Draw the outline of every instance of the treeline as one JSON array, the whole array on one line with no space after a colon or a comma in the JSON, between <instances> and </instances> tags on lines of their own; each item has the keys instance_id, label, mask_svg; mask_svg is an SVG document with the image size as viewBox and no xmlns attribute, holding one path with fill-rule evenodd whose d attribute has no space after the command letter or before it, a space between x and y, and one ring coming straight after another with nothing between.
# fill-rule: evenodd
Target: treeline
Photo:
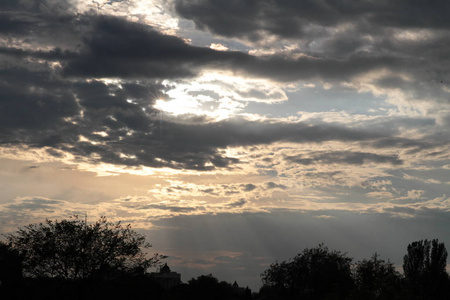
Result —
<instances>
[{"instance_id":1,"label":"treeline","mask_svg":"<svg viewBox=\"0 0 450 300\"><path fill-rule=\"evenodd\" d=\"M259 292L258 299L359 299L389 299L428 300L450 299L450 283L449 276L446 270L447 252L444 244L435 239L417 241L408 245L406 254L403 260L403 274L399 273L390 261L385 261L375 254L370 258L355 262L345 253L338 251L332 251L323 245L310 249L306 249L291 260L272 264L262 275L263 286Z\"/></svg>"},{"instance_id":2,"label":"treeline","mask_svg":"<svg viewBox=\"0 0 450 300\"><path fill-rule=\"evenodd\" d=\"M446 268L448 255L445 246L437 240L420 240L408 245L403 262L403 274L399 273L391 262L381 259L376 253L369 259L355 262L345 253L329 249L322 244L314 248L307 248L289 261L275 262L260 275L263 285L257 294L248 289L219 280L211 275L203 275L168 289L163 288L147 271L149 267L158 265L165 257L157 254L150 256L142 250L150 247L142 235L137 234L129 225L124 226L120 223L110 223L104 217L92 225L75 218L73 220L53 221L25 226L14 234L6 236L6 242L0 242L0 299L175 299L241 300L248 299L266 300L315 299L394 299L428 299L433 300L450 299L450 281Z\"/></svg>"},{"instance_id":3,"label":"treeline","mask_svg":"<svg viewBox=\"0 0 450 300\"><path fill-rule=\"evenodd\" d=\"M117 299L124 300L150 299L167 300L245 300L252 299L252 291L248 288L241 288L224 281L219 282L218 279L210 275L203 275L176 286L169 289L165 289L150 277L145 275L137 275L124 274L110 279L93 279L71 280L56 278L22 278L18 280L9 280L0 287L0 299L11 300L92 300L106 299L113 300Z\"/></svg>"}]
</instances>

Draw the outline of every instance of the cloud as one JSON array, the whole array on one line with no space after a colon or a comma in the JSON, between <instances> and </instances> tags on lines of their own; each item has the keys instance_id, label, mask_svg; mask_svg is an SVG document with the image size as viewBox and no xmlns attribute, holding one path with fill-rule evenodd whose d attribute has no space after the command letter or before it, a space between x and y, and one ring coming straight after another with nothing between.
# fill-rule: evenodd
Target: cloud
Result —
<instances>
[{"instance_id":1,"label":"cloud","mask_svg":"<svg viewBox=\"0 0 450 300\"><path fill-rule=\"evenodd\" d=\"M198 74L200 70L210 68L223 68L244 73L250 75L284 81L292 81L304 79L319 78L337 79L347 78L362 73L400 63L395 57L371 56L360 54L352 56L344 60L339 60L316 57L303 57L296 59L287 58L274 55L262 58L236 51L219 51L204 47L199 47L188 45L180 38L159 33L149 26L125 21L119 18L102 16L94 18L92 30L87 32L83 41L84 47L79 53L78 57L68 61L64 68L64 74L73 76L94 77L149 78L181 78L192 77Z\"/></svg>"},{"instance_id":2,"label":"cloud","mask_svg":"<svg viewBox=\"0 0 450 300\"><path fill-rule=\"evenodd\" d=\"M267 189L287 189L287 186L286 186L282 184L277 184L273 182L266 182L265 185Z\"/></svg>"},{"instance_id":3,"label":"cloud","mask_svg":"<svg viewBox=\"0 0 450 300\"><path fill-rule=\"evenodd\" d=\"M50 15L55 14L67 13L73 6L70 0L23 0L19 1L13 0L5 0L0 3L0 9L6 11L26 11L32 13L45 13Z\"/></svg>"},{"instance_id":4,"label":"cloud","mask_svg":"<svg viewBox=\"0 0 450 300\"><path fill-rule=\"evenodd\" d=\"M447 5L440 1L424 4L418 2L412 3L405 1L383 1L354 3L350 4L345 1L324 2L310 1L293 2L264 0L260 1L237 1L231 5L225 1L202 0L194 1L175 0L173 5L177 13L182 17L193 21L198 29L220 36L239 39L252 42L255 47L263 44L264 48L273 49L272 54L259 56L254 68L243 65L249 74L267 76L262 68L270 71L275 80L322 80L336 83L341 81L359 91L370 91L377 95L388 95L388 103L436 113L440 106L430 105L431 102L445 105L447 113L449 104L448 87L450 80L448 69L449 57L446 49L450 44L448 32L450 23L446 18Z\"/></svg>"},{"instance_id":5,"label":"cloud","mask_svg":"<svg viewBox=\"0 0 450 300\"><path fill-rule=\"evenodd\" d=\"M35 57L60 58L63 65L63 74L76 77L151 78L167 79L172 78L188 78L197 75L201 70L211 68L222 68L243 73L249 75L283 81L292 81L318 78L340 80L385 67L398 65L402 63L394 57L380 55L374 56L362 54L355 54L343 60L317 56L303 56L296 59L274 55L261 58L237 51L218 51L205 47L198 47L189 45L182 39L174 36L162 34L150 26L127 21L120 18L108 16L83 15L77 18L85 21L77 21L75 17L64 16L68 24L60 29L60 33L66 31L72 36L70 40L72 47L66 50L68 55L55 56L55 52L43 51L33 51L9 53L11 55L17 55ZM52 32L48 30L42 30L36 39L42 43L47 43L54 48L69 47L57 39L52 41ZM33 20L26 24L31 28L36 27L39 21L47 24L47 19ZM50 28L58 24L54 23L48 23ZM14 20L19 26L22 22ZM54 22L62 22L59 18ZM92 25L85 26L85 22Z\"/></svg>"},{"instance_id":6,"label":"cloud","mask_svg":"<svg viewBox=\"0 0 450 300\"><path fill-rule=\"evenodd\" d=\"M445 13L445 4L439 1L423 4L419 2L411 3L407 1L398 1L394 3L390 1L380 1L374 2L366 1L350 5L346 1L320 2L312 0L297 2L275 1L265 0L237 1L231 5L225 1L206 0L188 1L175 0L174 5L175 9L182 17L192 20L200 29L207 30L224 36L246 38L252 40L259 40L270 34L283 38L292 38L297 39L311 35L325 35L327 28L352 23L359 27L366 32L376 31L380 27L417 28L445 28L450 25ZM404 7L408 7L408 14L404 13Z\"/></svg>"},{"instance_id":7,"label":"cloud","mask_svg":"<svg viewBox=\"0 0 450 300\"><path fill-rule=\"evenodd\" d=\"M302 155L290 156L286 157L285 159L291 162L304 165L325 164L339 164L360 165L368 163L389 163L393 165L400 165L404 163L399 159L397 155L382 155L371 153L354 152L346 151L335 151L333 152L327 152L311 153L306 157Z\"/></svg>"},{"instance_id":8,"label":"cloud","mask_svg":"<svg viewBox=\"0 0 450 300\"><path fill-rule=\"evenodd\" d=\"M252 191L257 188L257 186L253 184L249 183L250 184L241 185L241 186L243 189L243 191Z\"/></svg>"},{"instance_id":9,"label":"cloud","mask_svg":"<svg viewBox=\"0 0 450 300\"><path fill-rule=\"evenodd\" d=\"M274 144L278 142L317 143L334 141L365 142L365 148L405 148L411 154L445 145L441 135L413 138L398 137L400 123L389 123L397 126L380 125L367 128L315 120L301 123L295 120L272 120L260 118L258 122L237 116L214 122L201 116L192 121L188 118L177 117L161 119L154 101L166 98L181 77L186 82L208 69L221 69L252 76L284 81L313 80L347 81L351 86L356 75L367 74L380 69L394 70L375 78L373 89L393 89L390 83L395 70L407 70L416 66L406 58L386 52L372 53L354 53L343 58L312 53L299 56L278 54L259 56L237 51L222 51L190 45L182 38L161 33L154 27L116 17L91 14L71 14L70 5L63 5L51 14L44 7L53 5L53 1L41 1L39 6L5 2L8 9L2 13L7 23L0 30L2 36L13 36L15 41L5 42L0 49L0 57L4 60L0 72L0 130L2 145L12 147L48 147L48 153L58 156L67 152L77 159L93 163L117 164L130 167L145 166L159 168L163 167L207 171L219 168L231 168L243 163L240 159L227 154L221 150L231 147ZM305 165L314 161L334 162L339 160L349 164L380 163L402 164L402 159L396 156L382 155L361 151L350 153L340 152L315 154L315 157L297 157L290 160ZM284 91L276 90L274 94L259 87L242 91L236 97L243 101L250 99L284 99ZM309 16L311 22L328 26L340 24L340 18L337 14L334 21L320 21L321 8L308 2L308 7L318 14ZM405 90L416 83L404 76L397 78L397 86L406 82ZM187 9L187 4L177 3L177 9ZM193 4L217 5L210 2L200 1ZM249 7L261 8L259 3L252 2ZM195 96L208 96L203 94L188 91ZM173 86L167 83L166 79L173 79ZM278 12L284 11L284 7L278 7Z\"/></svg>"},{"instance_id":10,"label":"cloud","mask_svg":"<svg viewBox=\"0 0 450 300\"><path fill-rule=\"evenodd\" d=\"M56 208L64 203L66 201L45 198L41 197L24 197L16 199L15 203L11 204L5 206L5 208L9 210L20 211L35 211L39 210L48 211L52 211Z\"/></svg>"},{"instance_id":11,"label":"cloud","mask_svg":"<svg viewBox=\"0 0 450 300\"><path fill-rule=\"evenodd\" d=\"M122 82L116 85L94 80L87 82L70 82L54 76L51 70L35 71L9 68L0 73L2 90L0 120L3 145L8 146L53 147L48 152L60 156L55 150L61 150L83 158L93 163L100 162L130 166L141 166L181 168L201 170L210 170L216 168L224 168L239 163L239 159L223 155L218 149L234 146L244 146L273 143L278 141L303 142L320 142L333 140L350 141L377 140L382 134L374 132L367 132L334 126L322 125L311 126L307 124L297 123L248 121L244 119L226 120L209 124L184 124L163 120L158 120L157 111L151 107L157 97L163 94L165 87L156 82Z\"/></svg>"},{"instance_id":12,"label":"cloud","mask_svg":"<svg viewBox=\"0 0 450 300\"><path fill-rule=\"evenodd\" d=\"M425 192L426 191L420 190L411 190L409 191L408 192L408 196L406 196L410 199L418 199L422 198L422 197Z\"/></svg>"},{"instance_id":13,"label":"cloud","mask_svg":"<svg viewBox=\"0 0 450 300\"><path fill-rule=\"evenodd\" d=\"M238 208L243 206L248 202L243 198L240 199L232 202L228 203L230 204L225 205L230 208Z\"/></svg>"},{"instance_id":14,"label":"cloud","mask_svg":"<svg viewBox=\"0 0 450 300\"><path fill-rule=\"evenodd\" d=\"M150 209L167 210L172 212L183 213L188 213L193 212L199 210L199 208L195 207L188 207L174 206L162 204L150 204L145 206L144 206L140 209Z\"/></svg>"}]
</instances>

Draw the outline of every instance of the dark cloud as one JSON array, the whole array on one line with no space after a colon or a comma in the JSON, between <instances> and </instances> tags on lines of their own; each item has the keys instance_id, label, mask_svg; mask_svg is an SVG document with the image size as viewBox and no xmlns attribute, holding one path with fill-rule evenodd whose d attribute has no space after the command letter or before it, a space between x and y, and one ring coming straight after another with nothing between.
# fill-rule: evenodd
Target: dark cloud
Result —
<instances>
[{"instance_id":1,"label":"dark cloud","mask_svg":"<svg viewBox=\"0 0 450 300\"><path fill-rule=\"evenodd\" d=\"M226 205L227 207L231 208L235 208L244 206L247 202L244 198L241 198L241 199L234 201Z\"/></svg>"},{"instance_id":2,"label":"dark cloud","mask_svg":"<svg viewBox=\"0 0 450 300\"><path fill-rule=\"evenodd\" d=\"M71 125L63 119L75 116L78 112L78 107L74 96L67 88L67 84L56 79L51 78L48 72L36 71L36 72L24 69L14 68L0 69L0 133L2 143L16 144L25 143L40 145L51 145L61 141L61 136L65 130L73 129Z\"/></svg>"},{"instance_id":3,"label":"dark cloud","mask_svg":"<svg viewBox=\"0 0 450 300\"><path fill-rule=\"evenodd\" d=\"M217 196L220 194L214 191L216 190L212 188L207 188L209 189L203 189L203 190L201 189L198 191L212 195Z\"/></svg>"},{"instance_id":4,"label":"dark cloud","mask_svg":"<svg viewBox=\"0 0 450 300\"><path fill-rule=\"evenodd\" d=\"M441 83L450 82L449 66L450 56L447 50L450 45L450 39L448 33L450 22L447 17L450 5L443 1L422 2L418 1L363 1L350 3L346 1L279 1L265 0L235 1L231 4L227 1L204 0L192 1L175 0L174 7L179 15L193 21L200 29L231 38L239 38L264 43L268 40L274 43L270 35L281 44L284 39L291 39L298 44L298 49L285 52L284 56L273 56L257 60L257 64L241 66L247 72L261 76L270 76L278 80L295 80L318 79L337 81L348 80L358 75L378 68L391 71L374 83L378 87L401 89L410 100L422 99L449 103L448 93ZM401 79L398 73L408 74L408 80ZM299 59L286 58L301 55ZM270 75L264 70L270 70Z\"/></svg>"},{"instance_id":5,"label":"dark cloud","mask_svg":"<svg viewBox=\"0 0 450 300\"><path fill-rule=\"evenodd\" d=\"M331 172L307 172L301 175L311 178L316 179L325 179L329 180L333 179L333 181L336 181L335 178L338 175L340 175L344 173L341 171L333 171Z\"/></svg>"},{"instance_id":6,"label":"dark cloud","mask_svg":"<svg viewBox=\"0 0 450 300\"><path fill-rule=\"evenodd\" d=\"M40 210L49 211L53 211L57 205L60 205L64 203L64 201L51 199L42 198L38 197L33 197L35 198L29 198L21 199L17 201L13 204L6 205L5 208L12 211L35 211Z\"/></svg>"},{"instance_id":7,"label":"dark cloud","mask_svg":"<svg viewBox=\"0 0 450 300\"><path fill-rule=\"evenodd\" d=\"M239 120L237 119L208 124L180 124L158 119L157 112L151 108L153 101L164 93L164 87L156 82L133 82L123 83L120 87L95 80L88 82L70 82L59 78L50 70L34 72L24 69L4 69L0 74L1 97L0 106L1 140L4 145L25 145L37 147L53 146L52 155L60 155L56 150L63 150L84 158L88 158L93 162L103 162L133 166L142 166L181 168L204 170L227 167L240 162L236 159L225 156L218 150L230 146L247 146L272 143L278 141L301 142L348 141L373 141L386 136L389 133L366 132L328 125L310 125L302 123L271 123ZM381 157L365 157L365 160L380 161ZM394 137L389 143L399 142Z\"/></svg>"},{"instance_id":8,"label":"dark cloud","mask_svg":"<svg viewBox=\"0 0 450 300\"><path fill-rule=\"evenodd\" d=\"M326 125L311 126L303 123L272 123L238 120L231 120L208 124L180 124L158 119L156 110L151 108L154 100L163 95L166 88L156 81L152 82L127 81L118 86L94 80L88 81L71 81L59 76L58 71L36 63L27 67L38 69L34 71L24 67L16 68L11 67L0 70L0 117L2 144L11 146L22 145L37 147L49 146L52 155L61 155L57 150L66 151L94 162L103 162L124 165L181 168L204 170L227 167L240 162L236 159L224 156L218 149L234 146L248 146L260 144L268 144L278 141L303 142L320 142L332 140L349 141L362 141L376 139L385 135Z\"/></svg>"},{"instance_id":9,"label":"dark cloud","mask_svg":"<svg viewBox=\"0 0 450 300\"><path fill-rule=\"evenodd\" d=\"M356 54L344 59L338 60L325 57L303 57L296 59L276 55L259 58L245 53L234 51L218 51L207 48L188 45L180 38L159 33L150 26L126 21L116 17L100 16L86 16L77 17L64 16L64 20L58 19L52 21L50 28L57 27L59 23L69 23L60 29L59 36L66 32L71 35L70 43L65 43L54 38L54 51L33 51L13 48L3 49L1 53L17 56L27 56L61 61L63 65L63 75L80 77L155 78L161 79L191 77L197 75L203 68L223 68L255 76L270 78L282 81L292 81L304 79L325 79L342 80L375 69L402 64L397 58L380 55L374 56L363 54ZM40 42L46 44L55 34L49 30L40 29ZM47 23L47 19L27 20L27 26L31 28L41 22ZM9 25L4 28L21 27L23 22L15 20L15 25Z\"/></svg>"},{"instance_id":10,"label":"dark cloud","mask_svg":"<svg viewBox=\"0 0 450 300\"><path fill-rule=\"evenodd\" d=\"M253 184L249 183L250 184L241 185L241 186L244 192L245 191L251 191L257 188L257 186Z\"/></svg>"},{"instance_id":11,"label":"dark cloud","mask_svg":"<svg viewBox=\"0 0 450 300\"><path fill-rule=\"evenodd\" d=\"M446 14L450 9L450 5L444 1L439 0L428 2L402 0L393 2L388 0L351 2L345 1L324 1L308 0L304 1L262 0L238 1L231 2L223 0L204 0L188 1L174 0L175 9L182 17L192 20L201 29L208 30L214 33L229 37L238 37L253 40L264 39L267 33L284 38L301 38L308 35L321 35L326 27L333 27L343 24L351 23L368 30L374 30L378 27L424 28L447 28L450 24Z\"/></svg>"},{"instance_id":12,"label":"dark cloud","mask_svg":"<svg viewBox=\"0 0 450 300\"><path fill-rule=\"evenodd\" d=\"M323 164L341 164L360 165L368 163L389 163L393 165L399 165L403 164L403 161L399 159L397 155L380 155L372 153L355 152L345 151L335 151L333 152L321 152L308 154L308 156L301 155L291 156L287 156L285 159L290 162L304 165Z\"/></svg>"},{"instance_id":13,"label":"dark cloud","mask_svg":"<svg viewBox=\"0 0 450 300\"><path fill-rule=\"evenodd\" d=\"M195 207L189 207L173 206L162 204L151 204L143 207L140 209L150 209L167 210L173 212L183 213L187 213L199 210L199 208Z\"/></svg>"},{"instance_id":14,"label":"dark cloud","mask_svg":"<svg viewBox=\"0 0 450 300\"><path fill-rule=\"evenodd\" d=\"M282 184L277 184L273 182L266 182L265 185L267 189L285 189L288 187Z\"/></svg>"},{"instance_id":15,"label":"dark cloud","mask_svg":"<svg viewBox=\"0 0 450 300\"><path fill-rule=\"evenodd\" d=\"M219 51L190 45L180 38L163 34L146 25L131 22L115 17L92 15L70 15L64 5L51 16L32 5L2 12L6 24L0 28L0 35L31 39L45 46L42 50L32 50L13 43L0 47L0 142L6 146L47 147L49 155L60 156L64 151L94 163L102 162L131 166L167 167L179 169L210 170L217 168L228 168L241 162L237 158L227 157L220 149L235 146L265 145L282 141L300 143L335 141L363 142L372 147L400 147L415 151L436 147L436 137L427 141L395 138L395 127L370 130L352 129L330 124L318 124L248 121L238 118L212 123L202 119L187 125L157 118L158 111L152 108L155 100L163 97L170 87L161 83L163 79L194 76L204 68L218 68L281 80L324 78L339 80L376 68L401 66L403 62L395 57L379 55L356 54L343 59L327 57L303 57L296 59L278 55L259 57L235 51ZM379 162L402 163L398 158L362 153L330 153L317 158L327 162L338 160L348 163ZM117 77L121 84L110 84L94 79L98 77ZM306 164L309 158L298 157L296 162ZM378 84L388 86L389 79Z\"/></svg>"},{"instance_id":16,"label":"dark cloud","mask_svg":"<svg viewBox=\"0 0 450 300\"><path fill-rule=\"evenodd\" d=\"M15 0L2 0L0 4L0 11L25 11L31 13L44 13L49 15L54 14L63 14L69 12L73 7L70 0Z\"/></svg>"},{"instance_id":17,"label":"dark cloud","mask_svg":"<svg viewBox=\"0 0 450 300\"><path fill-rule=\"evenodd\" d=\"M356 55L341 61L331 59L306 57L295 59L275 56L263 58L259 58L240 52L226 52L188 45L181 38L161 34L150 27L137 23L133 23L116 18L103 16L95 18L92 30L83 40L85 46L78 58L70 60L64 68L64 73L73 76L97 77L156 78L168 78L191 77L197 74L201 69L210 67L230 69L253 75L289 81L310 78L340 78L352 76L372 69L394 64L396 59L387 57L370 57L363 55Z\"/></svg>"}]
</instances>

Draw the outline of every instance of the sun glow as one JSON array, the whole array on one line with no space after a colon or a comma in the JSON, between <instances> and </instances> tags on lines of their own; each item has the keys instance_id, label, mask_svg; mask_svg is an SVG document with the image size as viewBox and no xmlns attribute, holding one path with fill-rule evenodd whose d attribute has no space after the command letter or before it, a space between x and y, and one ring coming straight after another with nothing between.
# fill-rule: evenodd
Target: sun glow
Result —
<instances>
[{"instance_id":1,"label":"sun glow","mask_svg":"<svg viewBox=\"0 0 450 300\"><path fill-rule=\"evenodd\" d=\"M230 118L242 113L249 102L276 103L286 101L287 97L283 89L284 87L270 81L262 79L254 79L246 78L223 72L217 72L207 71L194 80L172 82L167 80L163 83L172 89L166 92L168 99L166 100L158 99L154 105L155 108L175 116L184 115L206 116L213 121L218 121Z\"/></svg>"}]
</instances>

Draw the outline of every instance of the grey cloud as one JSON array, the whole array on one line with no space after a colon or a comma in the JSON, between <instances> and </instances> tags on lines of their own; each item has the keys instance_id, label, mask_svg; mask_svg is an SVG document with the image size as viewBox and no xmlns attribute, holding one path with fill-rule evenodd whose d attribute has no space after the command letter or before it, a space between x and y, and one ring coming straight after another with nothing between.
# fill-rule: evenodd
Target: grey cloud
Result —
<instances>
[{"instance_id":1,"label":"grey cloud","mask_svg":"<svg viewBox=\"0 0 450 300\"><path fill-rule=\"evenodd\" d=\"M395 129L377 130L358 130L327 124L319 124L246 121L238 118L209 124L202 122L181 124L157 118L158 111L151 108L152 104L170 88L161 84L161 79L177 77L193 76L204 67L227 68L259 76L264 76L282 80L292 80L315 77L343 78L383 66L395 66L395 58L358 54L342 60L327 58L301 58L296 60L278 56L259 58L244 53L216 51L211 49L191 46L179 38L162 34L145 25L130 22L114 17L87 15L76 16L60 15L71 22L60 28L60 36L67 32L72 43L62 48L56 46L50 51L37 51L9 46L0 49L0 56L5 58L0 71L0 141L5 146L51 147L49 154L56 156L65 151L95 163L102 162L132 166L168 167L180 169L209 170L217 168L227 168L239 163L238 159L226 156L218 150L231 146L265 145L281 141L300 143L307 142L345 141L364 142L373 147L391 147L398 146L418 151L436 146L435 138L429 141L395 138ZM29 28L35 26L39 34L34 38L46 44L53 42L48 28L61 20L57 14L52 18L43 17L40 12L33 12L25 23ZM389 161L395 164L401 162L394 158L354 156L345 158L351 163L362 161ZM120 87L93 80L97 76L106 76L124 79ZM335 154L321 159L332 160L341 154ZM61 67L50 67L51 62L60 63ZM22 19L18 20L11 18L12 22L24 23ZM134 77L147 77L144 82ZM9 33L13 35L18 32L13 28ZM104 137L95 132L105 132ZM81 135L88 140L80 140Z\"/></svg>"},{"instance_id":2,"label":"grey cloud","mask_svg":"<svg viewBox=\"0 0 450 300\"><path fill-rule=\"evenodd\" d=\"M395 215L398 214L407 214L413 216L417 213L416 209L410 207L394 206L396 207L388 208L384 208L383 211L387 213L391 213Z\"/></svg>"},{"instance_id":3,"label":"grey cloud","mask_svg":"<svg viewBox=\"0 0 450 300\"><path fill-rule=\"evenodd\" d=\"M85 48L80 54L79 58L69 62L65 68L65 74L78 76L121 77L169 78L182 77L192 77L198 73L199 68L215 65L237 64L241 62L252 60L251 56L237 52L223 52L201 47L190 46L178 37L161 34L149 26L125 21L118 18L104 16L93 19L93 27L84 40Z\"/></svg>"},{"instance_id":4,"label":"grey cloud","mask_svg":"<svg viewBox=\"0 0 450 300\"><path fill-rule=\"evenodd\" d=\"M33 147L50 146L49 153L55 156L61 155L58 150L66 151L80 157L88 158L93 162L103 162L133 166L142 166L184 168L200 170L210 170L216 168L226 168L238 163L238 159L227 157L218 150L230 146L247 146L285 141L300 143L307 142L317 143L335 140L374 143L376 147L396 146L400 144L405 148L423 145L422 141L399 139L392 136L396 131L370 132L329 125L312 125L304 123L274 123L251 121L236 119L208 124L181 124L158 119L156 110L151 109L154 100L164 94L166 88L156 81L143 83L138 81L130 81L122 83L121 88L93 80L89 82L75 81L68 81L58 76L57 71L39 66L38 71L32 71L25 68L5 68L0 71L0 108L0 132L2 144L6 146L25 145ZM78 139L83 136L94 143ZM95 132L106 132L106 136L95 134ZM429 147L435 145L429 142Z\"/></svg>"},{"instance_id":5,"label":"grey cloud","mask_svg":"<svg viewBox=\"0 0 450 300\"><path fill-rule=\"evenodd\" d=\"M229 37L238 37L256 40L264 38L264 34L270 33L285 38L299 38L312 33L316 35L323 33L320 29L313 30L313 26L321 28L335 26L346 23L351 22L369 30L370 27L387 26L405 28L415 28L419 27L432 28L447 28L450 24L446 14L450 8L445 1L413 2L404 0L392 2L387 0L375 1L364 1L348 3L348 1L318 1L314 0L300 1L278 1L264 0L234 1L232 4L228 1L205 0L189 1L175 0L174 6L179 15L193 21L201 29L208 30L214 33Z\"/></svg>"},{"instance_id":6,"label":"grey cloud","mask_svg":"<svg viewBox=\"0 0 450 300\"><path fill-rule=\"evenodd\" d=\"M371 143L373 147L378 148L396 148L411 149L407 152L410 154L416 153L427 149L431 149L443 144L445 144L448 142L445 140L439 140L439 138L435 138L430 141L430 137L420 140L418 140L403 138L386 137L377 140Z\"/></svg>"},{"instance_id":7,"label":"grey cloud","mask_svg":"<svg viewBox=\"0 0 450 300\"><path fill-rule=\"evenodd\" d=\"M273 182L266 182L265 185L267 189L285 189L288 187L282 184L277 184Z\"/></svg>"},{"instance_id":8,"label":"grey cloud","mask_svg":"<svg viewBox=\"0 0 450 300\"><path fill-rule=\"evenodd\" d=\"M307 177L314 178L327 179L334 178L335 176L344 173L341 171L334 171L332 172L307 172L304 174L303 175Z\"/></svg>"},{"instance_id":9,"label":"grey cloud","mask_svg":"<svg viewBox=\"0 0 450 300\"><path fill-rule=\"evenodd\" d=\"M199 208L195 207L187 207L173 206L161 204L151 204L143 207L140 209L150 209L167 210L172 212L187 213L199 210Z\"/></svg>"},{"instance_id":10,"label":"grey cloud","mask_svg":"<svg viewBox=\"0 0 450 300\"><path fill-rule=\"evenodd\" d=\"M106 162L133 165L144 165L156 167L189 168L189 169L206 170L215 168L227 167L240 162L236 159L224 156L217 150L229 146L246 146L258 144L268 144L278 141L307 142L320 142L330 140L354 141L372 139L378 135L339 128L323 126L306 126L302 124L269 124L260 122L238 121L225 121L211 124L195 125L178 124L163 121L158 124L154 124L144 116L141 124L133 125L116 112L115 116L122 119L124 124L120 126L119 121L111 121L104 116L105 122L97 124L107 128L111 135L107 137L101 137L91 133L94 128L84 129L86 136L95 141L103 143L95 145L90 143L77 141L73 142L75 147L61 149L86 157L96 153L101 156L101 160ZM126 123L136 130L131 136L127 135L128 130L122 130ZM122 153L136 158L121 158L118 153ZM90 122L94 124L99 121L92 118ZM210 161L214 166L205 166Z\"/></svg>"},{"instance_id":11,"label":"grey cloud","mask_svg":"<svg viewBox=\"0 0 450 300\"><path fill-rule=\"evenodd\" d=\"M22 69L9 68L0 70L0 133L2 143L19 143L23 142L40 145L54 144L54 141L61 141L61 135L66 130L73 127L65 121L64 123L64 118L71 117L78 113L78 107L74 96L67 88L67 84L51 78L47 72L34 72ZM39 138L35 139L35 133L38 133Z\"/></svg>"},{"instance_id":12,"label":"grey cloud","mask_svg":"<svg viewBox=\"0 0 450 300\"><path fill-rule=\"evenodd\" d=\"M87 15L76 17L64 16L69 24L61 28L60 32L66 32L71 35L71 46L65 44L55 38L53 47L66 49L46 53L42 51L17 51L17 49L9 49L10 55L16 55L54 58L61 60L63 67L63 72L66 76L85 77L155 78L161 79L172 78L193 77L206 68L223 68L254 76L269 78L281 81L291 81L311 79L344 80L369 71L385 67L394 68L404 67L407 62L394 56L385 55L381 53L374 55L362 52L340 59L320 55L304 56L297 59L275 55L263 57L257 57L237 51L216 51L209 48L190 46L178 37L161 34L149 26L131 22L115 17ZM54 33L43 30L40 41L50 43ZM41 22L35 21L30 21L30 27L35 26ZM65 23L58 19L51 24L58 22ZM46 19L40 21L46 23ZM3 53L9 52L4 49Z\"/></svg>"},{"instance_id":13,"label":"grey cloud","mask_svg":"<svg viewBox=\"0 0 450 300\"><path fill-rule=\"evenodd\" d=\"M198 190L201 192L216 196L217 196L220 194L216 192L215 189L211 188L207 188L209 189Z\"/></svg>"},{"instance_id":14,"label":"grey cloud","mask_svg":"<svg viewBox=\"0 0 450 300\"><path fill-rule=\"evenodd\" d=\"M234 201L226 205L227 207L234 208L240 207L244 206L247 202L244 198L241 198L241 199Z\"/></svg>"},{"instance_id":15,"label":"grey cloud","mask_svg":"<svg viewBox=\"0 0 450 300\"><path fill-rule=\"evenodd\" d=\"M241 65L245 72L284 81L294 80L319 79L337 81L353 80L357 75L379 68L383 68L394 73L373 83L378 87L388 88L394 86L404 91L410 100L421 100L450 103L446 88L450 78L449 70L450 57L447 50L450 44L448 32L450 25L447 15L450 10L450 5L444 1L421 2L417 1L361 1L357 2L339 1L278 1L266 0L234 1L232 5L227 1L204 0L192 1L175 0L174 7L180 16L192 20L200 29L231 38L241 38L264 43L270 35L278 37L278 44L287 38L299 43L299 48L288 53L283 57L270 56L264 59L258 58L257 64ZM409 80L405 81L399 78L398 73L408 74ZM401 30L424 30L429 31L405 33ZM301 54L302 58L295 60L287 57ZM270 70L270 75L264 70Z\"/></svg>"},{"instance_id":16,"label":"grey cloud","mask_svg":"<svg viewBox=\"0 0 450 300\"><path fill-rule=\"evenodd\" d=\"M235 191L227 191L226 190L225 195L229 195L227 196L235 194L239 194L241 192Z\"/></svg>"},{"instance_id":17,"label":"grey cloud","mask_svg":"<svg viewBox=\"0 0 450 300\"><path fill-rule=\"evenodd\" d=\"M55 205L60 205L64 203L64 201L58 200L49 199L37 197L32 197L34 198L29 198L21 199L17 201L13 204L6 205L5 208L9 210L16 211L28 210L32 211L43 210L51 210L55 208Z\"/></svg>"},{"instance_id":18,"label":"grey cloud","mask_svg":"<svg viewBox=\"0 0 450 300\"><path fill-rule=\"evenodd\" d=\"M37 12L49 14L61 14L68 13L73 7L70 0L3 0L0 4L0 10L5 11L25 11L31 13L37 13Z\"/></svg>"},{"instance_id":19,"label":"grey cloud","mask_svg":"<svg viewBox=\"0 0 450 300\"><path fill-rule=\"evenodd\" d=\"M56 150L63 150L85 158L91 157L92 162L104 162L124 165L181 168L204 170L227 167L240 162L236 159L224 156L218 149L230 146L248 146L260 144L268 144L279 141L301 142L346 141L373 141L386 136L388 132L381 133L360 131L329 125L310 125L302 123L270 123L241 120L237 119L208 124L180 124L157 119L157 111L149 108L157 96L163 94L165 87L155 82L142 83L136 82L123 83L122 88L97 81L72 83L58 78L51 70L32 72L22 69L4 69L0 74L2 88L0 105L2 109L0 115L2 141L4 145L19 145L23 144L36 147L52 146L51 155L61 155ZM94 143L80 140L78 136L83 136ZM106 136L95 134L95 132L106 132ZM36 95L35 89L41 91ZM397 141L392 137L391 143Z\"/></svg>"},{"instance_id":20,"label":"grey cloud","mask_svg":"<svg viewBox=\"0 0 450 300\"><path fill-rule=\"evenodd\" d=\"M323 164L342 164L361 165L367 163L389 163L393 165L399 165L403 164L403 161L399 159L397 155L380 155L372 153L355 152L343 151L336 151L334 152L326 152L312 153L306 157L303 155L291 156L287 156L285 159L290 162L304 165Z\"/></svg>"},{"instance_id":21,"label":"grey cloud","mask_svg":"<svg viewBox=\"0 0 450 300\"><path fill-rule=\"evenodd\" d=\"M51 52L37 51L27 51L15 49L3 49L3 54L39 57L50 59L60 59L63 63L63 73L68 76L87 77L154 78L162 79L167 78L193 77L201 70L205 68L224 68L255 76L270 78L282 81L292 81L311 78L340 80L354 76L374 69L401 64L396 58L379 55L373 56L362 54L356 54L345 59L338 60L325 57L304 57L295 59L279 56L269 56L261 58L235 51L216 51L212 49L192 46L187 44L180 38L161 34L149 26L130 22L114 17L100 16L83 16L83 19L90 20L91 27L79 25L80 21L72 21L73 25L65 30L72 32L73 40L77 41L77 35L85 37L78 43L85 45L79 50L75 49L62 51L57 49ZM53 47L62 47L59 43Z\"/></svg>"},{"instance_id":22,"label":"grey cloud","mask_svg":"<svg viewBox=\"0 0 450 300\"><path fill-rule=\"evenodd\" d=\"M249 183L250 184L241 185L241 186L243 189L243 191L251 191L257 188L257 186L253 184Z\"/></svg>"}]
</instances>

